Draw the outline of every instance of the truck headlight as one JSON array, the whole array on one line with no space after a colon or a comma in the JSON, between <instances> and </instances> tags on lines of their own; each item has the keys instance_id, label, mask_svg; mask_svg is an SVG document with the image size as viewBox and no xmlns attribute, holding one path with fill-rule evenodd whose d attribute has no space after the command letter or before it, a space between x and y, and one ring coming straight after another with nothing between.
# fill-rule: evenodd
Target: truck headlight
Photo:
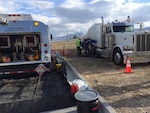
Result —
<instances>
[{"instance_id":1,"label":"truck headlight","mask_svg":"<svg viewBox=\"0 0 150 113\"><path fill-rule=\"evenodd\" d=\"M123 45L123 50L133 50L133 46L125 45L124 47Z\"/></svg>"}]
</instances>

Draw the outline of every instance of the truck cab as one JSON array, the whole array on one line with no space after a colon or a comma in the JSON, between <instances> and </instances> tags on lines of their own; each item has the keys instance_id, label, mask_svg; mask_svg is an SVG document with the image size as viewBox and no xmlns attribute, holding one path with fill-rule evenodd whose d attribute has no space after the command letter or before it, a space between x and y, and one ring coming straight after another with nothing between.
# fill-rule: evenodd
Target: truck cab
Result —
<instances>
[{"instance_id":1,"label":"truck cab","mask_svg":"<svg viewBox=\"0 0 150 113\"><path fill-rule=\"evenodd\" d=\"M134 27L133 23L125 22L114 22L110 24L107 24L105 27L106 30L105 39L104 45L106 49L110 48L111 52L110 53L110 57L113 58L114 62L118 64L122 64L123 62L123 56L127 55L131 53L133 53L134 47L134 37L135 33L134 31Z\"/></svg>"}]
</instances>

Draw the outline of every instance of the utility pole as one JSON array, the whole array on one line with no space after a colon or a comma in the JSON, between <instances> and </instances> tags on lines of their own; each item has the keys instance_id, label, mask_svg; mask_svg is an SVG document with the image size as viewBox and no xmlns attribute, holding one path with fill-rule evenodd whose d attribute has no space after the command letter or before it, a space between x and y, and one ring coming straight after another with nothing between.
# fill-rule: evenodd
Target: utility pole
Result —
<instances>
[{"instance_id":1,"label":"utility pole","mask_svg":"<svg viewBox=\"0 0 150 113\"><path fill-rule=\"evenodd\" d=\"M69 41L68 36L68 26L67 29L67 41Z\"/></svg>"}]
</instances>

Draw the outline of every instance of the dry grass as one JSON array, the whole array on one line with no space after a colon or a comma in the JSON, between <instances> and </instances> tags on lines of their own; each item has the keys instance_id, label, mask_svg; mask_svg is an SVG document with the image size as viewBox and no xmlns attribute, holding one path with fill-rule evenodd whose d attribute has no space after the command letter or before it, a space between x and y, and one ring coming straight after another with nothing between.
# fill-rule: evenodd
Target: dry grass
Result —
<instances>
[{"instance_id":1,"label":"dry grass","mask_svg":"<svg viewBox=\"0 0 150 113\"><path fill-rule=\"evenodd\" d=\"M63 48L65 52L69 53L69 56L76 56L77 52L76 51L76 42L75 44L76 40L71 40L67 41L63 41L51 42L51 50L57 49L55 50L62 52Z\"/></svg>"},{"instance_id":2,"label":"dry grass","mask_svg":"<svg viewBox=\"0 0 150 113\"><path fill-rule=\"evenodd\" d=\"M76 47L75 40L71 40L67 41L63 41L51 42L51 49L57 48L55 49L62 50L64 46L65 49L76 49Z\"/></svg>"}]
</instances>

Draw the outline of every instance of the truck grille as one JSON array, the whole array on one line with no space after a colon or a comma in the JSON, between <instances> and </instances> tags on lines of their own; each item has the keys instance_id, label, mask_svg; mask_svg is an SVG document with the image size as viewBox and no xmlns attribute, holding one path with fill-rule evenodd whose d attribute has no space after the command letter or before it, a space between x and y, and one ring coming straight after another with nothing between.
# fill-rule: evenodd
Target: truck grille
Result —
<instances>
[{"instance_id":1,"label":"truck grille","mask_svg":"<svg viewBox=\"0 0 150 113\"><path fill-rule=\"evenodd\" d=\"M136 51L139 52L146 51L150 51L150 34L144 33L139 33L141 34L136 34Z\"/></svg>"}]
</instances>

